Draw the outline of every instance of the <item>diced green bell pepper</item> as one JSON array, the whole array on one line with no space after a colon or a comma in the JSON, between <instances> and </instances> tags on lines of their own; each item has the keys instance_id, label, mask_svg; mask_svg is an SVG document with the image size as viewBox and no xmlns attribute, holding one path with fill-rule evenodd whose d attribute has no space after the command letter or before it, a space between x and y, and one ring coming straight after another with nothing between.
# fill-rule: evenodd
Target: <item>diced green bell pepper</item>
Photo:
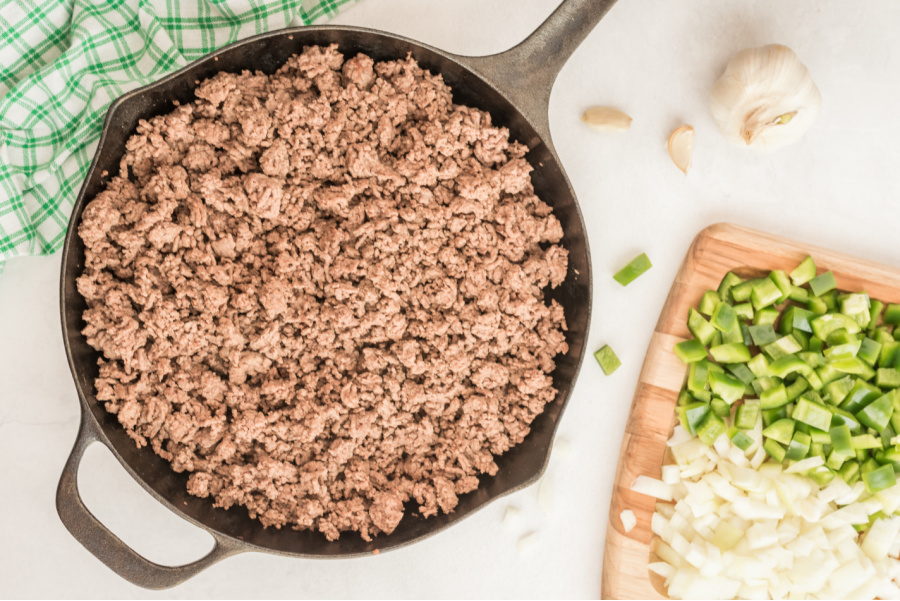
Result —
<instances>
[{"instance_id":1,"label":"diced green bell pepper","mask_svg":"<svg viewBox=\"0 0 900 601\"><path fill-rule=\"evenodd\" d=\"M750 385L756 377L746 364L741 363L725 364L725 366L729 373L730 373L746 385Z\"/></svg>"},{"instance_id":2,"label":"diced green bell pepper","mask_svg":"<svg viewBox=\"0 0 900 601\"><path fill-rule=\"evenodd\" d=\"M874 494L892 487L897 484L896 477L892 465L885 465L866 473L864 473L862 477L867 490L870 494Z\"/></svg>"},{"instance_id":3,"label":"diced green bell pepper","mask_svg":"<svg viewBox=\"0 0 900 601\"><path fill-rule=\"evenodd\" d=\"M732 306L728 303L722 302L716 307L711 316L710 322L715 328L721 332L726 333L737 325L737 316Z\"/></svg>"},{"instance_id":4,"label":"diced green bell pepper","mask_svg":"<svg viewBox=\"0 0 900 601\"><path fill-rule=\"evenodd\" d=\"M717 395L729 404L732 404L743 396L746 390L745 386L740 380L723 373L709 372L709 378L710 386L713 393Z\"/></svg>"},{"instance_id":5,"label":"diced green bell pepper","mask_svg":"<svg viewBox=\"0 0 900 601\"><path fill-rule=\"evenodd\" d=\"M697 311L693 307L689 309L688 322L688 328L695 338L705 345L709 345L716 334L717 330Z\"/></svg>"},{"instance_id":6,"label":"diced green bell pepper","mask_svg":"<svg viewBox=\"0 0 900 601\"><path fill-rule=\"evenodd\" d=\"M823 405L811 401L802 395L797 402L792 415L793 419L805 423L814 428L821 430L829 430L832 419L832 414L830 410Z\"/></svg>"},{"instance_id":7,"label":"diced green bell pepper","mask_svg":"<svg viewBox=\"0 0 900 601\"><path fill-rule=\"evenodd\" d=\"M834 369L840 372L859 375L868 380L872 379L875 375L875 371L867 364L857 357L845 357L828 362L828 365Z\"/></svg>"},{"instance_id":8,"label":"diced green bell pepper","mask_svg":"<svg viewBox=\"0 0 900 601\"><path fill-rule=\"evenodd\" d=\"M623 286L626 286L636 279L652 267L650 260L645 253L641 253L613 276L614 279Z\"/></svg>"},{"instance_id":9,"label":"diced green bell pepper","mask_svg":"<svg viewBox=\"0 0 900 601\"><path fill-rule=\"evenodd\" d=\"M831 424L832 428L841 425L847 425L851 432L856 433L860 432L862 430L862 426L855 415L842 409L834 407L829 407L833 415Z\"/></svg>"},{"instance_id":10,"label":"diced green bell pepper","mask_svg":"<svg viewBox=\"0 0 900 601\"><path fill-rule=\"evenodd\" d=\"M786 459L797 461L803 459L808 455L811 443L811 437L807 434L800 432L795 432L786 452Z\"/></svg>"},{"instance_id":11,"label":"diced green bell pepper","mask_svg":"<svg viewBox=\"0 0 900 601\"><path fill-rule=\"evenodd\" d=\"M883 316L883 322L886 324L895 325L900 324L900 304L891 303L886 306Z\"/></svg>"},{"instance_id":12,"label":"diced green bell pepper","mask_svg":"<svg viewBox=\"0 0 900 601\"><path fill-rule=\"evenodd\" d=\"M703 295L699 304L699 312L710 317L714 312L715 310L722 301L721 297L716 291L708 290Z\"/></svg>"},{"instance_id":13,"label":"diced green bell pepper","mask_svg":"<svg viewBox=\"0 0 900 601\"><path fill-rule=\"evenodd\" d=\"M900 370L893 368L879 368L876 373L876 386L883 388L895 388L900 387Z\"/></svg>"},{"instance_id":14,"label":"diced green bell pepper","mask_svg":"<svg viewBox=\"0 0 900 601\"><path fill-rule=\"evenodd\" d=\"M859 463L855 461L849 461L844 464L840 470L840 476L844 482L850 486L853 486L860 478L860 474Z\"/></svg>"},{"instance_id":15,"label":"diced green bell pepper","mask_svg":"<svg viewBox=\"0 0 900 601\"><path fill-rule=\"evenodd\" d=\"M892 341L883 343L878 362L878 367L891 367L895 366L895 358L900 355L897 351L898 347L900 347L900 342L890 340Z\"/></svg>"},{"instance_id":16,"label":"diced green bell pepper","mask_svg":"<svg viewBox=\"0 0 900 601\"><path fill-rule=\"evenodd\" d=\"M717 291L721 299L726 302L730 302L733 300L731 293L732 288L744 282L744 280L732 272L729 271L723 278L721 281Z\"/></svg>"},{"instance_id":17,"label":"diced green bell pepper","mask_svg":"<svg viewBox=\"0 0 900 601\"><path fill-rule=\"evenodd\" d=\"M824 397L827 402L836 405L840 405L843 400L850 392L853 388L856 381L854 377L850 376L845 377L831 382L824 387Z\"/></svg>"},{"instance_id":18,"label":"diced green bell pepper","mask_svg":"<svg viewBox=\"0 0 900 601\"><path fill-rule=\"evenodd\" d=\"M875 366L881 352L883 345L880 343L870 338L867 337L862 340L857 356L865 362L871 367Z\"/></svg>"},{"instance_id":19,"label":"diced green bell pepper","mask_svg":"<svg viewBox=\"0 0 900 601\"><path fill-rule=\"evenodd\" d=\"M779 463L784 461L787 452L783 446L773 439L769 438L764 441L763 447L766 453L768 454Z\"/></svg>"},{"instance_id":20,"label":"diced green bell pepper","mask_svg":"<svg viewBox=\"0 0 900 601\"><path fill-rule=\"evenodd\" d=\"M811 336L809 342L809 352L822 353L824 349L824 341L816 336Z\"/></svg>"},{"instance_id":21,"label":"diced green bell pepper","mask_svg":"<svg viewBox=\"0 0 900 601\"><path fill-rule=\"evenodd\" d=\"M760 393L761 409L765 410L777 408L787 404L789 402L784 384L780 384Z\"/></svg>"},{"instance_id":22,"label":"diced green bell pepper","mask_svg":"<svg viewBox=\"0 0 900 601\"><path fill-rule=\"evenodd\" d=\"M765 324L763 325L753 325L749 326L749 331L754 344L755 345L760 347L773 342L777 340L778 337L772 324Z\"/></svg>"},{"instance_id":23,"label":"diced green bell pepper","mask_svg":"<svg viewBox=\"0 0 900 601\"><path fill-rule=\"evenodd\" d=\"M712 347L709 351L713 358L720 363L745 363L750 360L751 356L749 348L742 343L728 343Z\"/></svg>"},{"instance_id":24,"label":"diced green bell pepper","mask_svg":"<svg viewBox=\"0 0 900 601\"><path fill-rule=\"evenodd\" d=\"M676 407L676 412L678 413L681 424L689 433L696 434L696 428L710 410L710 405L702 402L697 402L684 406L680 406Z\"/></svg>"},{"instance_id":25,"label":"diced green bell pepper","mask_svg":"<svg viewBox=\"0 0 900 601\"><path fill-rule=\"evenodd\" d=\"M707 348L698 340L692 339L677 343L673 349L675 354L683 363L688 364L706 359L707 355Z\"/></svg>"},{"instance_id":26,"label":"diced green bell pepper","mask_svg":"<svg viewBox=\"0 0 900 601\"><path fill-rule=\"evenodd\" d=\"M768 367L768 373L772 376L778 377L784 379L790 374L795 372L806 375L812 372L812 368L798 356L794 355L786 355L771 362Z\"/></svg>"},{"instance_id":27,"label":"diced green bell pepper","mask_svg":"<svg viewBox=\"0 0 900 601\"><path fill-rule=\"evenodd\" d=\"M781 296L776 302L779 304L785 302L790 297L791 291L791 282L787 274L781 270L773 270L769 275L769 277L781 292Z\"/></svg>"},{"instance_id":28,"label":"diced green bell pepper","mask_svg":"<svg viewBox=\"0 0 900 601\"><path fill-rule=\"evenodd\" d=\"M870 308L870 319L869 323L865 328L869 330L873 330L878 324L882 312L884 308L884 303L878 300L872 300Z\"/></svg>"},{"instance_id":29,"label":"diced green bell pepper","mask_svg":"<svg viewBox=\"0 0 900 601\"><path fill-rule=\"evenodd\" d=\"M751 303L741 303L733 306L736 314L740 320L747 321L752 321L754 315L754 311Z\"/></svg>"},{"instance_id":30,"label":"diced green bell pepper","mask_svg":"<svg viewBox=\"0 0 900 601\"><path fill-rule=\"evenodd\" d=\"M860 349L862 343L858 340L853 340L853 341L829 347L824 350L825 358L830 361L845 357L855 357Z\"/></svg>"},{"instance_id":31,"label":"diced green bell pepper","mask_svg":"<svg viewBox=\"0 0 900 601\"><path fill-rule=\"evenodd\" d=\"M818 486L823 487L833 481L836 476L836 472L823 465L817 467L812 469L807 472L807 476L817 484Z\"/></svg>"},{"instance_id":32,"label":"diced green bell pepper","mask_svg":"<svg viewBox=\"0 0 900 601\"><path fill-rule=\"evenodd\" d=\"M730 417L731 413L731 409L730 405L723 400L717 397L713 397L711 401L710 406L712 410L720 417L725 418Z\"/></svg>"},{"instance_id":33,"label":"diced green bell pepper","mask_svg":"<svg viewBox=\"0 0 900 601\"><path fill-rule=\"evenodd\" d=\"M862 434L853 437L851 443L854 450L861 450L880 449L882 448L882 444L880 440L871 434Z\"/></svg>"},{"instance_id":34,"label":"diced green bell pepper","mask_svg":"<svg viewBox=\"0 0 900 601\"><path fill-rule=\"evenodd\" d=\"M751 300L754 307L757 311L779 302L782 292L778 287L773 280L769 278L765 278L755 285L753 287L751 294Z\"/></svg>"},{"instance_id":35,"label":"diced green bell pepper","mask_svg":"<svg viewBox=\"0 0 900 601\"><path fill-rule=\"evenodd\" d=\"M826 293L837 288L837 284L833 272L829 271L816 277L809 281L810 288L813 294L818 297L822 297Z\"/></svg>"},{"instance_id":36,"label":"diced green bell pepper","mask_svg":"<svg viewBox=\"0 0 900 601\"><path fill-rule=\"evenodd\" d=\"M605 375L610 375L620 367L621 362L611 347L605 345L593 354Z\"/></svg>"},{"instance_id":37,"label":"diced green bell pepper","mask_svg":"<svg viewBox=\"0 0 900 601\"><path fill-rule=\"evenodd\" d=\"M799 375L794 382L786 386L786 392L789 402L796 400L800 395L807 391L810 385L807 379Z\"/></svg>"},{"instance_id":38,"label":"diced green bell pepper","mask_svg":"<svg viewBox=\"0 0 900 601\"><path fill-rule=\"evenodd\" d=\"M855 385L841 403L841 408L851 413L857 412L876 399L882 394L878 388L860 379L857 379Z\"/></svg>"},{"instance_id":39,"label":"diced green bell pepper","mask_svg":"<svg viewBox=\"0 0 900 601\"><path fill-rule=\"evenodd\" d=\"M856 413L856 416L863 425L874 429L880 432L890 423L891 416L894 410L893 399L893 395L889 393L880 397L866 406Z\"/></svg>"},{"instance_id":40,"label":"diced green bell pepper","mask_svg":"<svg viewBox=\"0 0 900 601\"><path fill-rule=\"evenodd\" d=\"M789 419L785 418L775 422L763 430L763 435L768 438L773 439L784 445L789 445L793 437L795 423L793 419Z\"/></svg>"},{"instance_id":41,"label":"diced green bell pepper","mask_svg":"<svg viewBox=\"0 0 900 601\"><path fill-rule=\"evenodd\" d=\"M792 335L788 335L780 338L774 342L764 346L762 349L770 359L775 360L788 355L792 355L802 351L802 347Z\"/></svg>"},{"instance_id":42,"label":"diced green bell pepper","mask_svg":"<svg viewBox=\"0 0 900 601\"><path fill-rule=\"evenodd\" d=\"M727 427L722 418L718 416L715 412L709 411L703 419L698 425L696 431L698 437L705 445L712 446L719 437L726 432Z\"/></svg>"},{"instance_id":43,"label":"diced green bell pepper","mask_svg":"<svg viewBox=\"0 0 900 601\"><path fill-rule=\"evenodd\" d=\"M687 386L691 392L706 390L709 385L708 379L709 367L709 362L705 359L689 364Z\"/></svg>"},{"instance_id":44,"label":"diced green bell pepper","mask_svg":"<svg viewBox=\"0 0 900 601\"><path fill-rule=\"evenodd\" d=\"M822 340L826 340L831 333L841 329L845 329L850 333L857 333L862 329L857 322L844 315L837 313L828 313L823 315L819 315L811 320L810 324L814 334Z\"/></svg>"},{"instance_id":45,"label":"diced green bell pepper","mask_svg":"<svg viewBox=\"0 0 900 601\"><path fill-rule=\"evenodd\" d=\"M759 416L760 410L760 405L757 403L750 404L752 403L745 402L737 408L735 415L734 423L736 427L742 430L751 430L754 428Z\"/></svg>"},{"instance_id":46,"label":"diced green bell pepper","mask_svg":"<svg viewBox=\"0 0 900 601\"><path fill-rule=\"evenodd\" d=\"M807 256L791 273L790 275L792 283L796 286L801 286L813 279L816 275L816 267L812 256Z\"/></svg>"},{"instance_id":47,"label":"diced green bell pepper","mask_svg":"<svg viewBox=\"0 0 900 601\"><path fill-rule=\"evenodd\" d=\"M747 366L756 377L763 377L767 375L769 362L763 354L756 354L747 364Z\"/></svg>"},{"instance_id":48,"label":"diced green bell pepper","mask_svg":"<svg viewBox=\"0 0 900 601\"><path fill-rule=\"evenodd\" d=\"M784 406L773 409L765 410L761 410L761 414L764 428L776 422L781 419L784 419L788 417L787 406Z\"/></svg>"},{"instance_id":49,"label":"diced green bell pepper","mask_svg":"<svg viewBox=\"0 0 900 601\"><path fill-rule=\"evenodd\" d=\"M753 439L748 436L747 434L740 430L736 429L734 433L730 437L732 443L739 448L745 452L753 443Z\"/></svg>"}]
</instances>

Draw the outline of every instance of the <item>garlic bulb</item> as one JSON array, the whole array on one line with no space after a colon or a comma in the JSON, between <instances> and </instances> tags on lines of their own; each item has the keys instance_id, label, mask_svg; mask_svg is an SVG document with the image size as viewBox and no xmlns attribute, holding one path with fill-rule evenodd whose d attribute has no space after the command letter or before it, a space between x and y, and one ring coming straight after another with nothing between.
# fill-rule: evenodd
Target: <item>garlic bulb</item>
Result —
<instances>
[{"instance_id":1,"label":"garlic bulb","mask_svg":"<svg viewBox=\"0 0 900 601\"><path fill-rule=\"evenodd\" d=\"M711 91L710 104L713 115L723 135L733 143L763 151L771 151L797 141L817 118L821 107L821 96L807 69L792 50L782 45L769 45L763 47L744 50L733 57Z\"/></svg>"}]
</instances>

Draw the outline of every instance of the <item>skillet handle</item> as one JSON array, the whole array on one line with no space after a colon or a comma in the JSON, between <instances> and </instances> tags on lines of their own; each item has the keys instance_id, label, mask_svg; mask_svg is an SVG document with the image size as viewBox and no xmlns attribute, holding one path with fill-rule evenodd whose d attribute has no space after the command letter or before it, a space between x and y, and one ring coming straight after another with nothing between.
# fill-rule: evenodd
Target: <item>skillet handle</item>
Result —
<instances>
[{"instance_id":1,"label":"skillet handle","mask_svg":"<svg viewBox=\"0 0 900 601\"><path fill-rule=\"evenodd\" d=\"M243 551L238 545L214 535L215 545L207 555L192 563L174 567L160 565L146 559L134 551L100 522L85 506L78 491L77 478L78 468L85 451L94 442L103 442L87 413L83 409L81 423L75 444L62 472L56 495L57 510L62 522L76 540L114 572L134 584L147 589L163 589L175 586L191 578L220 560Z\"/></svg>"},{"instance_id":2,"label":"skillet handle","mask_svg":"<svg viewBox=\"0 0 900 601\"><path fill-rule=\"evenodd\" d=\"M503 93L520 112L524 114L544 140L550 141L548 113L550 94L554 81L565 62L616 2L616 0L563 0L556 10L528 37L518 45L502 53L480 57L456 57L459 61L480 75Z\"/></svg>"}]
</instances>

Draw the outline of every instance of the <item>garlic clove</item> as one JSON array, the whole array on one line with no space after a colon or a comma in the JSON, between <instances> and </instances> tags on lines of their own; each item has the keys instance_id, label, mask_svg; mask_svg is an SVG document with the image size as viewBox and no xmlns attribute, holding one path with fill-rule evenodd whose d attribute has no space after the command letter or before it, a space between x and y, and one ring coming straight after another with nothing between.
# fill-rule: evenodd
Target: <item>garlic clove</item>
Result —
<instances>
[{"instance_id":1,"label":"garlic clove","mask_svg":"<svg viewBox=\"0 0 900 601\"><path fill-rule=\"evenodd\" d=\"M592 129L601 132L614 132L627 131L631 126L632 118L623 112L612 108L600 106L593 106L583 113L581 120Z\"/></svg>"},{"instance_id":2,"label":"garlic clove","mask_svg":"<svg viewBox=\"0 0 900 601\"><path fill-rule=\"evenodd\" d=\"M682 125L674 130L670 134L667 145L669 154L674 164L686 175L692 166L692 153L694 137L694 130L692 126L688 125Z\"/></svg>"},{"instance_id":3,"label":"garlic clove","mask_svg":"<svg viewBox=\"0 0 900 601\"><path fill-rule=\"evenodd\" d=\"M737 145L764 151L774 150L796 141L810 128L821 110L821 95L806 67L791 49L780 44L745 50L734 56L713 88L710 97L710 107L720 130L726 138Z\"/></svg>"}]
</instances>

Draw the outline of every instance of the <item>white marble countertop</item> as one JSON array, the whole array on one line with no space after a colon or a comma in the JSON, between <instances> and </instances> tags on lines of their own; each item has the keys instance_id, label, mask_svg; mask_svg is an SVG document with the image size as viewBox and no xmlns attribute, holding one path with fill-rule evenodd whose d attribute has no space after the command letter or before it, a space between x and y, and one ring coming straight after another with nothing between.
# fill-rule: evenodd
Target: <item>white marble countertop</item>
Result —
<instances>
[{"instance_id":1,"label":"white marble countertop","mask_svg":"<svg viewBox=\"0 0 900 601\"><path fill-rule=\"evenodd\" d=\"M408 548L365 559L321 561L292 559L252 553L226 559L182 586L163 592L146 592L119 578L81 547L62 526L54 507L55 487L77 431L78 403L64 355L57 312L59 256L12 260L0 281L0 597L225 597L229 598L598 597L609 499L621 436L646 347L674 275L694 235L710 223L730 221L900 267L900 2L881 0L859 3L832 1L786 3L779 0L620 0L564 67L554 89L549 113L554 142L579 198L589 232L595 285L590 351L609 342L624 362L614 375L606 378L588 356L558 433L572 446L569 458L552 457L547 475L557 493L549 514L538 508L534 487L504 498L444 533ZM717 131L707 108L708 91L731 55L742 48L773 42L790 45L808 66L824 97L823 110L814 128L795 146L764 157L728 145ZM364 0L335 21L399 33L460 54L485 54L505 50L528 34L558 3L553 0ZM210 548L212 538L162 508L132 480L104 447L93 445L79 473L86 505L111 529L151 560L174 565L193 560ZM635 120L628 134L601 135L584 128L577 117L593 103L625 109ZM685 121L696 126L694 168L686 178L671 164L664 148L669 131ZM609 275L642 250L655 262L652 270L625 290ZM522 509L522 523L512 530L500 523L503 510L511 503ZM537 544L525 558L517 554L516 541L527 531L537 531Z\"/></svg>"}]
</instances>

